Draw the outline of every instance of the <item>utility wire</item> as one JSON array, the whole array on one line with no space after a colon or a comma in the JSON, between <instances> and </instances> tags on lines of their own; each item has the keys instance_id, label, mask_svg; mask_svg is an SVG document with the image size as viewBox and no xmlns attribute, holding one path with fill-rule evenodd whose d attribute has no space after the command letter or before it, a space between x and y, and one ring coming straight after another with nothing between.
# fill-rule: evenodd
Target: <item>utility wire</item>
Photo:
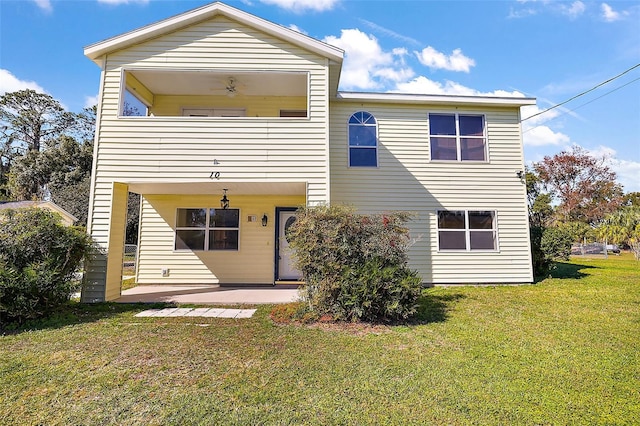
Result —
<instances>
[{"instance_id":1,"label":"utility wire","mask_svg":"<svg viewBox=\"0 0 640 426\"><path fill-rule=\"evenodd\" d=\"M623 88L639 80L640 80L640 77L637 78L626 83L608 92L576 107L572 109L570 109L555 117L553 117L541 123L534 127L530 128L522 133L526 133L533 130L538 127L539 127L548 122L554 120L563 116L578 109L591 103L614 92Z\"/></svg>"},{"instance_id":2,"label":"utility wire","mask_svg":"<svg viewBox=\"0 0 640 426\"><path fill-rule=\"evenodd\" d=\"M532 118L543 114L547 112L563 105L575 99L595 90L596 89L612 81L613 81L627 73L639 67L640 67L640 63L634 66L611 78L603 82L598 84L590 89L589 89L574 96L569 99L557 104L550 107L544 110L526 118L520 121L523 122Z\"/></svg>"}]
</instances>

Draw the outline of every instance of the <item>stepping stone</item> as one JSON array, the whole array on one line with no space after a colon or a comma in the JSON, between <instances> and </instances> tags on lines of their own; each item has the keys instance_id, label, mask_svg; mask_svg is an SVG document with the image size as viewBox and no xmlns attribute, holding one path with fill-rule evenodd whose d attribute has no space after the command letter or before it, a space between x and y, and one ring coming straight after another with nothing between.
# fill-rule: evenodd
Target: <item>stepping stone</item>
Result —
<instances>
[{"instance_id":1,"label":"stepping stone","mask_svg":"<svg viewBox=\"0 0 640 426\"><path fill-rule=\"evenodd\" d=\"M134 316L136 317L152 317L156 315L158 311L157 309L149 309L151 310L146 310L139 313Z\"/></svg>"},{"instance_id":2,"label":"stepping stone","mask_svg":"<svg viewBox=\"0 0 640 426\"><path fill-rule=\"evenodd\" d=\"M235 309L213 308L165 308L163 309L151 309L143 311L135 315L135 317L199 317L230 318L234 318L238 319L243 318L249 318L253 316L257 309Z\"/></svg>"},{"instance_id":3,"label":"stepping stone","mask_svg":"<svg viewBox=\"0 0 640 426\"><path fill-rule=\"evenodd\" d=\"M180 308L163 308L165 309L160 309L155 316L156 317L166 317L168 316L179 309Z\"/></svg>"},{"instance_id":4,"label":"stepping stone","mask_svg":"<svg viewBox=\"0 0 640 426\"><path fill-rule=\"evenodd\" d=\"M202 317L219 317L222 313L226 311L226 309L212 308L207 311L208 312L203 313Z\"/></svg>"},{"instance_id":5,"label":"stepping stone","mask_svg":"<svg viewBox=\"0 0 640 426\"><path fill-rule=\"evenodd\" d=\"M253 316L253 315L256 311L256 309L246 309L242 310L239 310L235 318L249 318Z\"/></svg>"},{"instance_id":6,"label":"stepping stone","mask_svg":"<svg viewBox=\"0 0 640 426\"><path fill-rule=\"evenodd\" d=\"M167 317L180 317L185 316L194 309L192 308L179 308L174 311L168 314Z\"/></svg>"},{"instance_id":7,"label":"stepping stone","mask_svg":"<svg viewBox=\"0 0 640 426\"><path fill-rule=\"evenodd\" d=\"M195 308L190 312L184 315L187 317L200 317L205 316L203 315L211 309L212 308Z\"/></svg>"},{"instance_id":8,"label":"stepping stone","mask_svg":"<svg viewBox=\"0 0 640 426\"><path fill-rule=\"evenodd\" d=\"M218 318L235 318L235 317L237 314L237 310L233 309L226 309L218 315Z\"/></svg>"}]
</instances>

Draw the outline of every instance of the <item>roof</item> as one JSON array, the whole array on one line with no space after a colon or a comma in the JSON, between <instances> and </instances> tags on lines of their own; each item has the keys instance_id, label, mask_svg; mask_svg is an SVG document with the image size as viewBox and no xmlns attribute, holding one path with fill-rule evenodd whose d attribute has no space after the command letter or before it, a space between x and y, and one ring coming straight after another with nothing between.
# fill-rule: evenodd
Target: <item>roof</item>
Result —
<instances>
[{"instance_id":1,"label":"roof","mask_svg":"<svg viewBox=\"0 0 640 426\"><path fill-rule=\"evenodd\" d=\"M536 104L536 98L516 97L470 96L450 95L410 94L400 93L378 93L356 92L338 92L336 100L341 101L372 102L385 103L430 104L445 104L449 105L456 104L462 105L489 106L519 107L523 106Z\"/></svg>"},{"instance_id":2,"label":"roof","mask_svg":"<svg viewBox=\"0 0 640 426\"><path fill-rule=\"evenodd\" d=\"M64 217L69 219L73 222L77 222L78 220L76 217L61 207L51 201L16 201L14 202L0 201L0 210L13 209L25 208L40 207L48 208L53 211L57 212Z\"/></svg>"},{"instance_id":3,"label":"roof","mask_svg":"<svg viewBox=\"0 0 640 426\"><path fill-rule=\"evenodd\" d=\"M268 21L220 2L215 2L169 18L85 47L84 54L100 66L99 58L104 55L192 25L212 18L216 16L221 15L279 38L287 41L337 62L342 63L344 51L336 47L320 41L296 31Z\"/></svg>"}]
</instances>

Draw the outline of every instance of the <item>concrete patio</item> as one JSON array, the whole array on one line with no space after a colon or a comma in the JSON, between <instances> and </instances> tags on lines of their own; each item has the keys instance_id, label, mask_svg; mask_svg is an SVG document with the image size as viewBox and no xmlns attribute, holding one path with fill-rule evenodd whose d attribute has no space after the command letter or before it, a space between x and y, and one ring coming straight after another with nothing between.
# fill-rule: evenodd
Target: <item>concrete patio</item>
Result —
<instances>
[{"instance_id":1,"label":"concrete patio","mask_svg":"<svg viewBox=\"0 0 640 426\"><path fill-rule=\"evenodd\" d=\"M245 305L289 303L299 299L299 294L297 288L262 287L222 287L215 285L141 285L123 291L121 297L114 301L121 303L168 303L210 305Z\"/></svg>"}]
</instances>

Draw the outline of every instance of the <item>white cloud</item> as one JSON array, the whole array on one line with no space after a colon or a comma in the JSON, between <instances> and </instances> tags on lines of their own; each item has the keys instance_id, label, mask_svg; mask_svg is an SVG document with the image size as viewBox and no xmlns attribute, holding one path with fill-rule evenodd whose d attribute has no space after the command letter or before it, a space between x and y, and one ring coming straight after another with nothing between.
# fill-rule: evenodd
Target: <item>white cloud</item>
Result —
<instances>
[{"instance_id":1,"label":"white cloud","mask_svg":"<svg viewBox=\"0 0 640 426\"><path fill-rule=\"evenodd\" d=\"M386 80L390 80L394 83L403 79L410 78L414 75L412 70L404 64L405 49L395 49L390 52L383 50L374 36L366 34L357 29L347 29L341 31L340 37L330 36L325 37L323 41L345 50L345 58L341 75L341 87L347 90L360 89L384 89Z\"/></svg>"},{"instance_id":2,"label":"white cloud","mask_svg":"<svg viewBox=\"0 0 640 426\"><path fill-rule=\"evenodd\" d=\"M520 10L516 10L512 8L511 7L509 15L506 17L510 19L515 19L524 18L530 16L536 15L537 13L534 9L528 8Z\"/></svg>"},{"instance_id":3,"label":"white cloud","mask_svg":"<svg viewBox=\"0 0 640 426\"><path fill-rule=\"evenodd\" d=\"M142 4L146 4L150 1L148 0L97 0L99 4L100 3L111 5L131 4L136 3Z\"/></svg>"},{"instance_id":4,"label":"white cloud","mask_svg":"<svg viewBox=\"0 0 640 426\"><path fill-rule=\"evenodd\" d=\"M341 0L259 0L263 3L277 6L284 9L299 13L308 10L319 12L333 9Z\"/></svg>"},{"instance_id":5,"label":"white cloud","mask_svg":"<svg viewBox=\"0 0 640 426\"><path fill-rule=\"evenodd\" d=\"M50 0L32 0L39 8L48 13L52 12L53 10L52 5Z\"/></svg>"},{"instance_id":6,"label":"white cloud","mask_svg":"<svg viewBox=\"0 0 640 426\"><path fill-rule=\"evenodd\" d=\"M622 19L630 14L629 11L623 11L619 12L614 10L611 6L606 3L601 3L602 18L607 22L614 22Z\"/></svg>"},{"instance_id":7,"label":"white cloud","mask_svg":"<svg viewBox=\"0 0 640 426\"><path fill-rule=\"evenodd\" d=\"M475 61L472 59L467 57L463 54L461 49L455 49L450 56L438 51L429 45L420 52L414 52L419 61L424 65L434 69L443 69L453 71L460 71L468 73L471 67L475 66Z\"/></svg>"},{"instance_id":8,"label":"white cloud","mask_svg":"<svg viewBox=\"0 0 640 426\"><path fill-rule=\"evenodd\" d=\"M543 110L536 105L532 105L523 107L521 113L522 119L529 127L533 127L555 118L559 116L562 112L557 109L553 109L545 112L541 114Z\"/></svg>"},{"instance_id":9,"label":"white cloud","mask_svg":"<svg viewBox=\"0 0 640 426\"><path fill-rule=\"evenodd\" d=\"M552 130L551 128L541 124L561 115L561 111L554 109L538 115L542 110L537 105L523 106L521 110L522 123L523 141L524 145L529 146L562 145L567 145L571 142L570 137L563 133Z\"/></svg>"},{"instance_id":10,"label":"white cloud","mask_svg":"<svg viewBox=\"0 0 640 426\"><path fill-rule=\"evenodd\" d=\"M97 105L98 101L98 96L96 95L94 96L85 96L85 100L84 107L87 108L94 107L92 106Z\"/></svg>"},{"instance_id":11,"label":"white cloud","mask_svg":"<svg viewBox=\"0 0 640 426\"><path fill-rule=\"evenodd\" d=\"M624 192L636 192L640 191L640 179L638 178L640 175L640 162L634 161L624 160L616 158L617 153L613 148L602 145L592 149L586 149L591 156L598 158L605 158L605 162L617 175L617 181L624 186Z\"/></svg>"},{"instance_id":12,"label":"white cloud","mask_svg":"<svg viewBox=\"0 0 640 426\"><path fill-rule=\"evenodd\" d=\"M586 7L584 3L578 0L575 0L569 7L561 3L560 8L561 13L567 16L571 19L575 19L584 13L586 9Z\"/></svg>"},{"instance_id":13,"label":"white cloud","mask_svg":"<svg viewBox=\"0 0 640 426\"><path fill-rule=\"evenodd\" d=\"M0 95L7 93L18 91L18 90L31 89L41 93L47 93L40 85L33 81L20 80L16 77L9 71L5 69L0 69Z\"/></svg>"},{"instance_id":14,"label":"white cloud","mask_svg":"<svg viewBox=\"0 0 640 426\"><path fill-rule=\"evenodd\" d=\"M308 33L300 28L296 25L295 24L291 24L290 26L289 24L289 28L302 34L307 35L308 35Z\"/></svg>"},{"instance_id":15,"label":"white cloud","mask_svg":"<svg viewBox=\"0 0 640 426\"><path fill-rule=\"evenodd\" d=\"M531 128L527 128L523 123L523 142L525 146L535 146L558 145L566 145L570 143L570 137L560 132L556 132L547 126L538 126Z\"/></svg>"},{"instance_id":16,"label":"white cloud","mask_svg":"<svg viewBox=\"0 0 640 426\"><path fill-rule=\"evenodd\" d=\"M403 93L423 94L446 95L473 96L517 97L525 97L522 93L516 91L510 92L502 90L498 90L490 92L482 92L448 80L443 83L431 80L424 76L419 76L411 80L398 83L394 92Z\"/></svg>"},{"instance_id":17,"label":"white cloud","mask_svg":"<svg viewBox=\"0 0 640 426\"><path fill-rule=\"evenodd\" d=\"M377 31L395 39L415 45L420 45L421 43L415 39L398 33L394 31L387 28L381 26L373 22L364 19L360 19L361 22L368 26L375 31Z\"/></svg>"}]
</instances>

